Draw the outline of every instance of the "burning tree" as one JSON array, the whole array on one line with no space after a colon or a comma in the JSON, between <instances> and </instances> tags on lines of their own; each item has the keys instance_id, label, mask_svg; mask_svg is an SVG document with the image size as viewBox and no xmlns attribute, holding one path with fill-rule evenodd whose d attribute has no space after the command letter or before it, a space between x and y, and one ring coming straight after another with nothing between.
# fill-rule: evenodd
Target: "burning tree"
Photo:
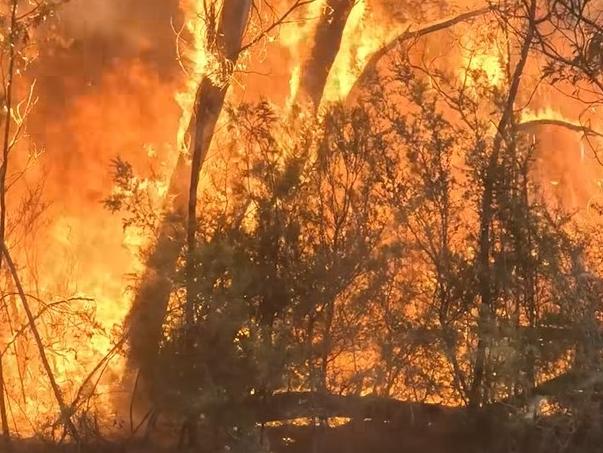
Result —
<instances>
[{"instance_id":1,"label":"burning tree","mask_svg":"<svg viewBox=\"0 0 603 453\"><path fill-rule=\"evenodd\" d=\"M161 97L178 85L182 118L172 118L174 146L166 146L168 178L136 174L158 151L150 145L135 163L119 158L114 161L114 184L104 206L124 213L124 229L141 247L141 266L122 336L103 343L107 350L85 363L86 373L68 379L71 368L55 360L62 348L58 333L96 330L95 318L79 312L81 323L66 315L46 325L45 302L34 289L36 281L16 264L32 245L16 240L6 195L12 184L15 145L35 96L20 105L14 96L23 89L15 82L31 31L50 11L45 4L8 3L4 49L6 61L4 158L0 171L0 242L7 278L6 295L22 306L24 326L14 328L0 355L0 371L7 370L5 353L23 340L24 352L36 351L54 399L49 412L61 414L57 425L76 443L102 436L93 411L86 408L108 369L112 369L126 395L132 438L143 425L150 436L165 427L171 442L179 433L181 447L214 451L286 451L294 448L282 439L290 437L314 451L326 451L330 435L365 423L381 434L390 427L411 436L468 438L469 447L527 449L534 442L546 449L591 448L601 440L599 426L601 272L596 238L597 204L588 199L588 209L571 213L545 169L552 152L544 146L545 133L583 137L580 160L596 154L600 135L595 112L600 100L600 35L597 4L542 0L451 6L438 2L398 4L390 1L305 0L259 1L181 0L182 28L174 27L175 53L172 64L183 73L159 84ZM11 386L0 372L0 420L8 438ZM546 108L546 99L559 92L567 96L561 112ZM126 343L127 365L111 364ZM30 381L18 365L24 397ZM149 45L133 26L129 39ZM303 443L304 428L312 433L311 447ZM69 343L70 353L81 354L85 347ZM302 40L287 36L288 29L302 32ZM262 76L269 86L257 100ZM278 64L291 71L279 81ZM133 124L120 128L119 134L133 134ZM124 70L124 60L117 60L115 72Z\"/></svg>"},{"instance_id":2,"label":"burning tree","mask_svg":"<svg viewBox=\"0 0 603 453\"><path fill-rule=\"evenodd\" d=\"M563 212L552 210L539 181L535 179L537 146L513 106L530 92L521 86L535 37L536 4L498 13L510 50L500 56L500 76L472 65L471 54L461 74L414 62L412 46L399 53L385 75L379 76L358 107L328 106L318 117L281 119L267 103L230 109L229 139L221 143L220 165L203 191L202 210L196 220L198 244L174 276L177 287L157 359L157 409L198 421L201 413L206 442L244 449L257 424L308 416L324 424L332 417L371 418L405 423L413 416L430 420L433 403L469 408L467 415L480 423L494 416L494 423L516 423L528 410L529 420L538 419L535 401L547 397L553 414L568 410L573 416L562 420L584 427L592 414L587 405L596 383L592 380L578 400L571 389L551 386L561 369L590 376L599 369L598 317L601 282L588 268L586 250L591 246Z\"/></svg>"}]
</instances>

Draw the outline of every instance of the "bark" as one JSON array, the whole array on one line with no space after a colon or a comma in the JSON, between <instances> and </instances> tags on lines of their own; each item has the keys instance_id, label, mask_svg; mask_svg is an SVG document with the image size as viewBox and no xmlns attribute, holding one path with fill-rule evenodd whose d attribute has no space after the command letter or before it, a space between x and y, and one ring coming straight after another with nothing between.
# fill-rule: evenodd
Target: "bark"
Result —
<instances>
[{"instance_id":1,"label":"bark","mask_svg":"<svg viewBox=\"0 0 603 453\"><path fill-rule=\"evenodd\" d=\"M356 0L327 0L326 5L322 13L316 28L313 45L309 55L302 66L300 79L300 83L295 102L299 103L310 99L315 109L319 107L321 101L328 76L341 46L344 29L351 11Z\"/></svg>"},{"instance_id":2,"label":"bark","mask_svg":"<svg viewBox=\"0 0 603 453\"><path fill-rule=\"evenodd\" d=\"M168 191L168 198L171 202L166 215L159 228L157 243L149 256L127 320L130 346L129 358L132 368L139 368L143 379L151 372L161 336L161 331L172 287L171 277L175 271L178 259L186 242L185 222L188 214L194 213L199 174L213 137L215 125L220 114L229 85L217 86L210 77L204 77L198 88L190 128L192 137L191 152L193 160L191 164L185 154L180 155L171 179ZM231 72L237 59L251 6L251 1L226 0L221 12L217 46L222 58L228 62L224 66L226 71ZM195 227L194 221L188 225L188 235Z\"/></svg>"}]
</instances>

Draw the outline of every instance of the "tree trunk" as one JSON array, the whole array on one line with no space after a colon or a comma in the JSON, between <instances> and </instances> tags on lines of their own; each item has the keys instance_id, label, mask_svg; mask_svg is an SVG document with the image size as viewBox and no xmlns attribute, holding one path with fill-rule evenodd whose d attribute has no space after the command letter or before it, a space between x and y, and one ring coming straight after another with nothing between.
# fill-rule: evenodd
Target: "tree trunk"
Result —
<instances>
[{"instance_id":1,"label":"tree trunk","mask_svg":"<svg viewBox=\"0 0 603 453\"><path fill-rule=\"evenodd\" d=\"M480 296L478 327L478 341L473 371L473 377L469 397L469 406L474 409L482 405L482 386L486 369L486 352L491 339L488 331L493 321L494 314L490 258L491 258L491 226L494 215L494 206L495 184L498 174L499 158L505 136L513 123L513 109L518 93L522 75L526 65L535 32L535 24L536 2L532 0L530 4L526 37L522 46L520 56L511 78L508 94L493 142L491 155L483 178L484 188L481 201L480 223L477 264L478 268L478 288Z\"/></svg>"},{"instance_id":2,"label":"tree trunk","mask_svg":"<svg viewBox=\"0 0 603 453\"><path fill-rule=\"evenodd\" d=\"M313 46L308 57L304 63L301 70L300 84L296 98L296 103L310 100L314 108L318 108L322 99L324 90L328 76L340 48L343 36L344 29L351 11L356 0L328 0L316 28Z\"/></svg>"},{"instance_id":3,"label":"tree trunk","mask_svg":"<svg viewBox=\"0 0 603 453\"><path fill-rule=\"evenodd\" d=\"M158 239L147 260L145 270L138 287L127 321L129 332L130 351L129 356L131 368L139 368L143 381L150 377L157 352L164 320L172 287L171 278L176 268L177 262L186 241L185 222L188 215L195 215L196 191L200 171L212 140L215 126L222 109L229 82L220 87L214 83L211 77L204 76L198 87L193 114L189 128L192 132L193 140L191 145L192 165L185 154L180 155L170 181L168 196L171 203L159 229ZM225 0L221 13L217 38L217 51L225 62L223 70L228 71L227 76L231 75L239 53L251 6L251 0ZM196 227L192 218L193 225L189 222L188 231Z\"/></svg>"},{"instance_id":4,"label":"tree trunk","mask_svg":"<svg viewBox=\"0 0 603 453\"><path fill-rule=\"evenodd\" d=\"M186 320L189 325L193 321L194 301L194 295L191 287L194 275L193 262L197 224L197 194L201 169L213 137L215 126L221 112L229 85L217 86L211 77L204 77L200 83L194 108L195 126L191 149L192 159L189 190L187 224L187 279L188 285L186 310ZM221 14L220 24L218 30L218 51L227 61L223 69L230 80L242 43L243 35L251 12L252 0L235 1L231 0L224 3Z\"/></svg>"}]
</instances>

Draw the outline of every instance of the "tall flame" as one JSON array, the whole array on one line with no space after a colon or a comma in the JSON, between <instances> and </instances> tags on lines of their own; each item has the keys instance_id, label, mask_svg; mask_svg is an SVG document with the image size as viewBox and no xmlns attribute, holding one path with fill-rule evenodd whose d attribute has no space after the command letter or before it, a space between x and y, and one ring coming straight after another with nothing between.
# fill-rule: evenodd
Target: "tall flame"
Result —
<instances>
[{"instance_id":1,"label":"tall flame","mask_svg":"<svg viewBox=\"0 0 603 453\"><path fill-rule=\"evenodd\" d=\"M182 111L177 136L177 141L180 151L187 152L186 136L193 111L197 88L203 76L209 73L210 66L216 64L208 47L207 32L208 21L206 15L204 0L180 0L180 7L185 15L184 33L193 41L187 44L181 32L178 37L179 60L182 68L187 77L184 89L176 94L176 100ZM184 42L184 46L180 45Z\"/></svg>"},{"instance_id":2,"label":"tall flame","mask_svg":"<svg viewBox=\"0 0 603 453\"><path fill-rule=\"evenodd\" d=\"M35 296L46 303L56 301L58 295L72 298L69 303L56 305L65 311L54 311L39 321L45 340L52 343L52 364L67 400L71 401L86 376L113 347L112 329L121 324L130 307L131 295L126 289L130 283L126 275L144 268L138 252L147 245L147 236L141 231L129 227L122 235L121 219L104 211L100 202L110 191L107 163L118 154L125 154L126 159L153 168L137 182L159 200L166 194L168 176L178 155L187 151L187 133L200 80L215 73L220 64L207 38L212 21L206 16L205 0L178 0L185 24L176 34L182 73L170 80L160 80L148 66L135 59L104 69L101 76L86 78L86 89L78 88L58 119L44 118L40 122L51 140L51 148L63 154L39 157L54 172L46 188L49 197L60 201L51 208L52 218L39 236L27 244L33 250L16 256L23 276ZM324 101L344 100L372 54L402 31L387 25L371 10L369 0L357 0L345 28L341 47L328 79ZM21 428L29 421L55 416L57 411L42 370L35 361L36 351L28 339L19 337L6 352L6 375L14 417ZM474 80L472 73L481 73L490 86L502 86L505 76L498 38L478 31L469 32L461 41L461 61L454 63L460 77ZM284 85L289 76L289 103L294 100L298 89L302 60L308 39L326 2L322 0L310 3L304 13L308 20L282 28L279 45L288 50L292 71L283 77ZM546 178L555 186L561 178L550 176L561 167L571 167L572 178L601 181L593 176L594 170L586 171L584 142L580 142L579 154L556 149L558 162L555 167L550 154L541 153L550 165ZM124 371L124 361L117 357L112 360L96 390L101 392L100 403L106 410L111 409L112 382L118 382ZM12 325L1 333L3 344L10 344L24 318L17 301L7 295ZM525 122L544 118L561 120L579 126L559 112L551 103L548 107L522 112L520 120ZM97 328L88 333L70 316L77 312L86 313ZM575 146L576 139L562 142L565 147ZM28 390L21 397L16 390L22 385ZM47 168L41 168L36 176L42 178ZM36 310L44 310L44 303L35 304Z\"/></svg>"},{"instance_id":3,"label":"tall flame","mask_svg":"<svg viewBox=\"0 0 603 453\"><path fill-rule=\"evenodd\" d=\"M323 101L330 102L341 100L346 98L372 54L401 32L396 27L384 26L382 20L370 11L367 4L367 0L359 0L354 6L347 21L344 31L342 43L340 50L328 78Z\"/></svg>"}]
</instances>

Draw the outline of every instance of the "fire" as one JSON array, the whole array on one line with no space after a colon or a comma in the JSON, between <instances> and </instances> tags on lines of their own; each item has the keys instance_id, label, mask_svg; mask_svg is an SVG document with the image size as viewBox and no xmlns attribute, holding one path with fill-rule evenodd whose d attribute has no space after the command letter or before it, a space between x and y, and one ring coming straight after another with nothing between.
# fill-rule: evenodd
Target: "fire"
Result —
<instances>
[{"instance_id":1,"label":"fire","mask_svg":"<svg viewBox=\"0 0 603 453\"><path fill-rule=\"evenodd\" d=\"M600 193L598 182L602 175L596 155L601 139L596 117L580 118L581 111L572 112L567 105L555 105L549 100L548 105L534 109L526 108L520 114L517 125L533 136L532 141L538 146L536 179L543 187L548 201L553 205L558 205L580 213L575 218L583 223L582 215L587 213L587 223L594 220L594 216L588 216L589 207L592 203L593 197L598 198Z\"/></svg>"},{"instance_id":2,"label":"fire","mask_svg":"<svg viewBox=\"0 0 603 453\"><path fill-rule=\"evenodd\" d=\"M136 61L107 69L98 83L73 98L59 121L43 117L45 153L33 148L35 160L23 163L27 171L11 193L10 199L15 206L37 180L47 179L40 203L40 215L29 224L20 225L14 237L8 240L28 295L34 316L39 315L36 324L44 341L54 374L68 405L72 403L91 372L106 359L111 359L91 377L97 384L82 393L96 392L90 402L100 418L112 417L115 410L114 401L126 362L115 347L122 339L120 329L131 303L129 274L142 271L141 251L149 241L148 233L132 228L123 230L120 218L105 210L101 202L111 191L110 160L119 155L139 166L146 175L140 179L141 186L161 200L167 191L167 177L174 163L175 137L179 112L172 100L176 87L175 82L159 80L143 63ZM1 315L4 328L2 335L3 348L7 348L3 362L12 421L11 428L25 435L33 433L41 421L57 419L58 409L45 372L40 365L36 348L27 329L19 333L27 324L20 301L12 295L9 310ZM18 149L22 155L31 155L28 149ZM46 198L55 202L46 207ZM24 147L30 143L26 139L20 146ZM29 118L35 127L37 118Z\"/></svg>"},{"instance_id":3,"label":"fire","mask_svg":"<svg viewBox=\"0 0 603 453\"><path fill-rule=\"evenodd\" d=\"M582 127L577 121L567 117L559 110L551 106L547 106L542 108L534 110L526 109L522 110L521 114L520 123L525 123L533 121L544 120L556 120L561 121L570 125L574 125L577 129Z\"/></svg>"},{"instance_id":4,"label":"fire","mask_svg":"<svg viewBox=\"0 0 603 453\"><path fill-rule=\"evenodd\" d=\"M184 28L177 37L179 44L179 57L181 67L187 77L184 89L176 94L175 98L182 111L177 134L177 141L179 148L182 152L187 152L186 136L192 114L198 85L204 75L209 75L218 63L208 47L207 34L208 19L205 15L204 0L180 0L180 8L185 14L185 21ZM187 43L185 37L181 36L184 32L192 41Z\"/></svg>"},{"instance_id":5,"label":"fire","mask_svg":"<svg viewBox=\"0 0 603 453\"><path fill-rule=\"evenodd\" d=\"M343 39L340 50L327 80L323 102L331 102L345 99L371 56L386 43L392 39L401 32L395 27L383 25L383 20L369 9L366 0L359 0L353 7L344 30Z\"/></svg>"},{"instance_id":6,"label":"fire","mask_svg":"<svg viewBox=\"0 0 603 453\"><path fill-rule=\"evenodd\" d=\"M597 119L596 115L587 116L583 118L581 114L579 118L564 114L560 109L549 106L534 110L527 108L521 111L520 123L540 122L553 124L590 136L600 138L602 137L601 128Z\"/></svg>"},{"instance_id":7,"label":"fire","mask_svg":"<svg viewBox=\"0 0 603 453\"><path fill-rule=\"evenodd\" d=\"M301 64L297 64L293 69L289 83L289 94L286 101L286 109L289 110L295 100L299 90L300 77L301 71Z\"/></svg>"},{"instance_id":8,"label":"fire","mask_svg":"<svg viewBox=\"0 0 603 453\"><path fill-rule=\"evenodd\" d=\"M289 80L289 90L286 102L286 108L290 108L296 97L299 91L301 72L301 63L304 57L305 45L311 37L316 25L316 19L319 18L326 7L326 0L317 0L308 4L300 13L303 19L299 21L295 21L287 27L282 30L279 37L279 41L282 46L289 51L291 58L294 63Z\"/></svg>"},{"instance_id":9,"label":"fire","mask_svg":"<svg viewBox=\"0 0 603 453\"><path fill-rule=\"evenodd\" d=\"M497 87L502 85L505 79L504 65L496 36L491 36L485 40L483 34L472 32L461 39L462 59L462 63L459 72L459 78L470 85L475 84L482 76L490 86Z\"/></svg>"},{"instance_id":10,"label":"fire","mask_svg":"<svg viewBox=\"0 0 603 453\"><path fill-rule=\"evenodd\" d=\"M37 299L36 310L41 312L46 304L57 302L58 309L41 318L40 325L52 351L53 368L67 400L71 402L88 375L110 352L120 337L118 331L130 308L131 299L129 274L141 272L144 267L140 252L153 240L144 230L131 227L123 230L120 217L107 213L101 206L101 199L112 192L108 164L116 155L122 155L146 173L137 180L143 190L150 192L159 207L167 193L170 172L181 153L188 153L187 135L199 82L204 77L212 77L216 83L223 83L221 65L207 38L211 20L206 15L205 0L179 0L184 17L183 28L175 31L181 72L172 79L162 79L155 75L152 68L137 60L106 68L101 76L75 95L59 120L49 119L44 128L52 153L35 154L40 164L33 176L42 178L47 170L52 175L47 187L48 197L60 201L50 208L43 232L26 244L33 251L16 255L25 280ZM16 300L9 302L12 325L2 333L3 344L14 343L7 352L6 377L15 418L22 431L29 421L55 417L57 410L43 372L35 360L36 352L30 341L21 337L12 341L24 318ZM344 31L342 45L328 79L323 102L345 99L371 55L402 31L387 25L369 7L368 0L359 0L353 8ZM480 76L490 87L502 87L506 78L499 37L473 32L461 40L462 54L458 75L473 85ZM299 87L303 52L316 21L306 20L282 29L278 44L289 51L291 69L286 107L294 103ZM111 392L118 390L126 363L120 355L111 359L97 388L100 395L96 400L101 414L110 415L114 410ZM561 121L577 130L584 129L576 120L568 118L553 105L535 110L523 109L518 122L522 124L543 120ZM310 19L319 17L325 1L309 3L303 14ZM245 219L253 229L253 208L250 204ZM547 175L551 186L563 185L559 178ZM584 142L580 142L581 161L585 160ZM16 395L20 386L27 389L23 396ZM572 159L564 154L560 159L566 164ZM343 365L349 365L349 357L342 355Z\"/></svg>"}]
</instances>

